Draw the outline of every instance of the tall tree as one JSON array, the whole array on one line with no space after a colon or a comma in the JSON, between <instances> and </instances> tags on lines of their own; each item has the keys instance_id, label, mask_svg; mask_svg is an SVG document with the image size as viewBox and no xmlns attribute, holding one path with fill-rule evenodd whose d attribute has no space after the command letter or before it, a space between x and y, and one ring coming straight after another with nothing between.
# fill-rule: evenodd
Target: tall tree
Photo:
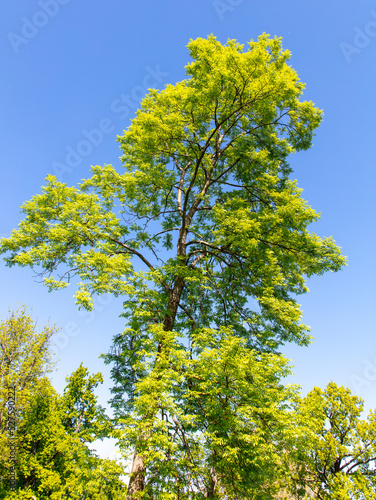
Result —
<instances>
[{"instance_id":1,"label":"tall tree","mask_svg":"<svg viewBox=\"0 0 376 500\"><path fill-rule=\"evenodd\" d=\"M318 214L301 198L301 190L289 177L292 171L287 160L291 153L309 148L322 114L312 103L299 100L304 87L294 70L287 64L290 54L282 49L281 40L264 35L248 43L248 49L231 39L224 46L213 36L191 40L188 46L192 61L186 67L187 79L159 91L150 89L130 127L119 140L123 151L123 173L109 165L93 167L91 177L76 188L68 186L49 175L42 193L23 205L24 219L10 237L2 240L1 251L8 253L6 264L36 267L39 273L46 273L45 283L51 290L66 287L76 275L81 279L75 296L78 307L93 308L92 294L110 293L123 296L128 329L114 341L122 387L115 403L130 411L140 412L128 498L139 498L152 474L146 467L153 449L153 432L162 425L163 399L157 385L185 369L185 362L172 363L177 341L180 346L179 356L195 360L195 350L207 336L207 328L217 331L212 336L220 349L221 328L230 328L233 336L244 340L246 348L266 353L275 353L286 340L304 344L309 343L308 328L300 322L301 312L294 296L307 292L304 277L340 269L345 261L332 238L321 238L308 231L308 225L318 219ZM147 391L155 404L147 407L140 402ZM175 435L182 426L176 415L168 415L175 423ZM171 381L167 388L173 393Z\"/></svg>"}]
</instances>

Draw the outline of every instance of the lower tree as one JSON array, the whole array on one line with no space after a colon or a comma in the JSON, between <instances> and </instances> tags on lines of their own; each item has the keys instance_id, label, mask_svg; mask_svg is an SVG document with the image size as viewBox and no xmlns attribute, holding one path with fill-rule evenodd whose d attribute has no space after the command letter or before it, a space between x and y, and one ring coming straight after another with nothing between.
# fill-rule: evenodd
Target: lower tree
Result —
<instances>
[{"instance_id":1,"label":"lower tree","mask_svg":"<svg viewBox=\"0 0 376 500\"><path fill-rule=\"evenodd\" d=\"M112 370L115 381L113 404L120 429L120 443L132 459L132 447L136 448L145 466L143 494L145 498L171 499L229 498L238 499L269 499L283 487L287 471L283 459L283 450L297 433L291 405L297 400L297 387L284 387L282 378L290 373L287 361L280 355L257 352L246 347L244 340L235 335L231 328L206 329L196 332L191 356L179 342L176 332L165 333L159 326L150 328L148 345L143 354L144 359L133 365L144 376L135 385L133 411L129 412L121 402L122 388L127 382L116 367L125 351L106 355L106 362L115 364ZM162 336L166 354L159 355L158 348Z\"/></svg>"},{"instance_id":2,"label":"lower tree","mask_svg":"<svg viewBox=\"0 0 376 500\"><path fill-rule=\"evenodd\" d=\"M366 419L361 418L364 404L362 399L352 394L349 389L331 382L325 390L315 387L300 403L297 407L297 411L300 421L300 437L289 457L290 461L291 491L296 499L309 498L316 498L320 500L361 500L376 499L376 411L371 411Z\"/></svg>"},{"instance_id":3,"label":"lower tree","mask_svg":"<svg viewBox=\"0 0 376 500\"><path fill-rule=\"evenodd\" d=\"M127 485L120 479L125 469L113 460L100 459L88 446L95 440L114 435L113 426L103 409L97 403L97 398L94 393L95 389L102 380L101 374L90 375L82 365L69 377L63 395L57 394L46 374L51 366L49 346L49 340L54 331L47 328L38 333L31 319L24 309L11 315L7 321L2 322L0 330L0 366L3 385L0 412L2 419L0 423L0 476L2 480L0 486L0 498L6 500L48 500L61 500L67 498L74 500L125 499ZM9 411L8 400L13 391L14 386L15 402L11 415ZM10 438L10 418L15 423L14 438ZM11 485L10 478L14 474L17 482ZM25 351L25 345L31 349Z\"/></svg>"}]
</instances>

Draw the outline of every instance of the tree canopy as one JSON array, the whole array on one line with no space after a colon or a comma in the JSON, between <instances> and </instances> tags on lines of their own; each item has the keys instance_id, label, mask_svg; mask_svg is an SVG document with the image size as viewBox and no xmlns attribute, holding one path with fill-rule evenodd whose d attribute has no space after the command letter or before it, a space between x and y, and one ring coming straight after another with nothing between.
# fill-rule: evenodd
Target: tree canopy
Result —
<instances>
[{"instance_id":1,"label":"tree canopy","mask_svg":"<svg viewBox=\"0 0 376 500\"><path fill-rule=\"evenodd\" d=\"M218 497L237 494L227 474L237 452L225 452L218 461L218 442L239 448L234 437L248 420L256 436L265 434L265 421L254 413L227 422L224 415L216 422L216 416L222 404L231 412L240 401L257 408L265 396L265 409L272 405L271 365L278 379L284 362L277 349L285 342L309 343L308 327L301 323L301 310L295 296L306 292L305 278L340 269L346 261L331 237L319 237L307 229L319 216L302 197L302 191L292 179L288 155L311 147L313 135L321 120L323 113L310 102L300 100L304 87L288 60L291 54L282 48L282 40L264 35L244 46L231 39L224 46L213 36L191 40L188 45L191 61L186 67L186 79L161 90L150 89L129 128L120 137L123 170L108 165L92 167L92 175L77 187L69 187L49 174L42 192L23 205L24 220L0 245L8 265L32 266L52 291L78 281L75 296L78 307L93 308L93 294L111 293L124 298L125 331L115 338L113 352L107 358L114 366L115 391L114 406L130 428L124 428L125 448L132 446L135 450L127 498L151 497L158 492L159 498L175 498L178 486L180 498ZM190 463L206 463L201 483L179 468L187 461L188 446L185 442L189 433L193 449ZM239 463L239 489L247 485L249 498L257 498L247 481L261 455ZM248 393L243 382L256 376L259 361L263 364L264 396L261 390ZM285 394L282 388L276 399L280 406L272 411L276 427L282 418ZM215 376L216 364L228 367L228 379ZM221 399L225 385L236 394L235 401ZM239 367L226 364L230 351L239 361ZM274 446L273 435L267 433L262 446ZM207 362L212 362L213 376L205 371ZM200 434L204 443L193 447ZM242 351L246 364L235 356Z\"/></svg>"}]
</instances>

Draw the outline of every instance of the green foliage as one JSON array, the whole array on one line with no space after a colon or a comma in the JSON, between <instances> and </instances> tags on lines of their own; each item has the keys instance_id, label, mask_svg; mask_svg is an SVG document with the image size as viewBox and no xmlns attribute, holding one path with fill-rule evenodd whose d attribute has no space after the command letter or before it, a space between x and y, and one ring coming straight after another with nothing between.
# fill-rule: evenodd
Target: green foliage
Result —
<instances>
[{"instance_id":1,"label":"green foliage","mask_svg":"<svg viewBox=\"0 0 376 500\"><path fill-rule=\"evenodd\" d=\"M305 278L340 269L346 261L331 237L322 239L307 229L319 216L302 197L287 160L290 154L310 147L323 113L311 103L300 100L304 86L288 62L289 52L283 50L281 40L264 34L245 48L232 39L223 45L213 36L190 41L188 47L192 61L186 66L186 80L148 93L130 126L119 139L124 169L119 171L110 165L92 167L92 176L77 187L70 187L49 175L41 192L23 205L24 220L0 246L8 265L31 266L43 274L50 290L62 288L78 280L75 296L78 307L93 308L92 294L110 293L124 297L125 331L115 337L113 349L104 359L113 364L114 400L124 451L136 450L127 499L157 494L159 498L218 498L222 497L269 498L263 485L274 482L280 466L269 467L267 455L278 463L278 450L289 433L283 406L291 393L278 383L286 366L277 349L287 341L308 345L310 338L295 296L306 292ZM252 379L259 380L257 388L247 388ZM281 435L282 423L287 425L285 438ZM77 406L71 420L77 423ZM80 401L86 401L84 388Z\"/></svg>"},{"instance_id":2,"label":"green foliage","mask_svg":"<svg viewBox=\"0 0 376 500\"><path fill-rule=\"evenodd\" d=\"M187 66L188 79L159 91L150 91L128 130L120 137L125 173L118 173L112 166L92 167L92 176L78 188L68 187L49 175L43 193L22 205L26 217L8 239L2 239L1 251L9 254L5 261L10 265L37 266L49 275L62 268L60 278L46 277L45 282L49 289L65 287L76 274L81 280L75 298L80 307L92 308L91 294L110 292L150 303L148 310L162 322L167 310L168 296L178 276L184 281L178 318L181 327L233 325L238 333L249 338L252 346L272 351L285 341L308 342L307 327L299 323L301 315L299 307L292 295L306 292L302 274L309 276L340 268L345 261L331 238L320 238L308 232L307 226L319 216L301 197L301 191L288 177L291 171L286 158L291 152L310 147L313 132L321 120L321 112L310 103L298 101L304 86L287 62L290 53L282 50L281 41L263 35L258 42L250 42L248 52L232 40L223 46L213 37L191 41L188 46L194 61ZM136 257L149 268L147 272L135 271L131 262ZM246 306L249 298L257 300L260 313ZM166 248L166 258L156 255L161 246ZM127 303L133 316L135 307Z\"/></svg>"},{"instance_id":3,"label":"green foliage","mask_svg":"<svg viewBox=\"0 0 376 500\"><path fill-rule=\"evenodd\" d=\"M65 416L64 421L64 426L78 435L82 442L91 442L96 439L105 437L110 435L112 428L111 422L105 414L104 409L97 404L97 398L94 394L94 390L103 380L101 373L90 375L87 369L81 363L80 367L67 379L68 384L64 390L62 403Z\"/></svg>"},{"instance_id":4,"label":"green foliage","mask_svg":"<svg viewBox=\"0 0 376 500\"><path fill-rule=\"evenodd\" d=\"M97 500L101 499L118 500L125 497L126 488L120 477L124 472L123 467L112 460L102 460L89 449L86 443L114 435L113 425L100 406L93 391L102 380L101 374L92 375L81 365L67 380L67 385L62 396L58 395L45 374L51 369L49 341L54 329L45 328L39 333L24 307L1 323L0 334L1 358L0 371L1 383L0 418L0 498L7 500L25 499L48 500L60 500L64 498ZM9 431L10 419L7 404L12 383L15 387L15 410L13 414L16 425L15 438L11 439ZM9 476L14 467L18 484L15 491L10 489ZM11 456L11 445L16 451L15 460Z\"/></svg>"},{"instance_id":5,"label":"green foliage","mask_svg":"<svg viewBox=\"0 0 376 500\"><path fill-rule=\"evenodd\" d=\"M295 492L300 487L302 495L295 498L311 498L303 495L306 487L314 493L314 498L326 500L359 500L376 498L376 414L372 410L366 420L361 419L361 414L363 410L363 400L356 396L352 395L350 390L331 382L324 391L316 387L302 400L298 407L298 412L301 418L301 427L302 435L293 455L294 471L292 475Z\"/></svg>"},{"instance_id":6,"label":"green foliage","mask_svg":"<svg viewBox=\"0 0 376 500\"><path fill-rule=\"evenodd\" d=\"M28 314L26 308L22 307L19 311L9 312L8 319L0 321L0 477L8 474L11 465L9 459L9 446L8 437L10 422L8 414L8 400L13 393L12 387L16 388L16 404L13 414L17 421L32 397L32 389L44 375L50 371L52 367L50 350L49 349L51 336L57 330L53 327L45 327L39 332L36 325Z\"/></svg>"},{"instance_id":7,"label":"green foliage","mask_svg":"<svg viewBox=\"0 0 376 500\"><path fill-rule=\"evenodd\" d=\"M6 399L10 386L18 386L24 395L27 390L27 388L39 378L50 371L52 368L50 348L50 340L56 329L54 326L50 327L44 327L41 331L37 332L37 325L33 323L32 319L28 314L26 308L24 307L14 312L9 312L9 317L5 320L0 320L0 400L3 405ZM19 407L22 401L18 401Z\"/></svg>"},{"instance_id":8,"label":"green foliage","mask_svg":"<svg viewBox=\"0 0 376 500\"><path fill-rule=\"evenodd\" d=\"M158 326L151 326L149 333L150 341L140 364L146 374L136 385L134 411L120 418L120 443L126 452L136 446L140 455L144 456L149 475L144 498L205 498L205 492L211 491L226 498L243 498L266 499L279 488L280 475L284 469L280 454L288 436L294 435L295 428L290 406L296 398L296 388L283 386L280 380L290 372L287 362L282 356L271 354L259 354L246 348L245 340L234 336L231 329L223 328L219 330L207 329L195 334L192 358L179 343L176 332L165 332ZM159 354L157 349L162 336L165 348L164 353Z\"/></svg>"}]
</instances>

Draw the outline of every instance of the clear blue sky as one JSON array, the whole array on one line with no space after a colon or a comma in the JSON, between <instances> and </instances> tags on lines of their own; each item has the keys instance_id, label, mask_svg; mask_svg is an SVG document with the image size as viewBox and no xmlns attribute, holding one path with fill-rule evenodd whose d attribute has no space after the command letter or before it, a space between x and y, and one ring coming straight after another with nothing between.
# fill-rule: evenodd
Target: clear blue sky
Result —
<instances>
[{"instance_id":1,"label":"clear blue sky","mask_svg":"<svg viewBox=\"0 0 376 500\"><path fill-rule=\"evenodd\" d=\"M304 189L304 196L323 218L310 229L322 236L333 236L350 260L344 271L309 280L310 293L301 298L305 323L311 325L314 342L309 348L285 347L284 352L293 360L295 376L291 380L302 385L304 394L315 385L323 387L331 380L349 387L365 400L367 408L376 408L375 239L376 37L376 5L374 1L317 0L313 2L266 0L262 2L253 0L140 0L131 2L122 0L19 0L15 2L3 2L0 8L1 100L0 134L1 156L0 236L7 236L20 220L19 207L39 191L47 174L65 171L60 178L72 186L89 175L90 165L109 163L119 166L120 151L115 138L128 126L147 85L161 88L184 78L184 66L189 60L186 46L190 38L205 37L212 32L223 43L229 38L244 43L264 32L284 38L284 47L292 52L291 63L307 86L304 97L324 110L325 116L310 151L297 154L291 160L299 186ZM71 289L49 294L41 284L35 282L30 269L7 268L0 262L1 289L0 316L4 318L8 309L23 303L29 306L41 326L49 320L62 329L58 350L59 361L52 381L61 392L66 377L83 361L90 371L103 371L106 383L100 393L102 405L109 399L109 370L97 356L110 348L112 336L122 330L121 302L104 298L92 314L76 312Z\"/></svg>"}]
</instances>

